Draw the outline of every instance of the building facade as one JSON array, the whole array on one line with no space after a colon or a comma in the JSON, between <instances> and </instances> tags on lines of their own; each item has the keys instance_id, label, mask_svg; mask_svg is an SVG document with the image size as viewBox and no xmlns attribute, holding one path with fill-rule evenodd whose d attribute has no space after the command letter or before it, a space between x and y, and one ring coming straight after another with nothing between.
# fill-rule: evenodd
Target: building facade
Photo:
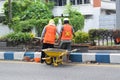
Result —
<instances>
[{"instance_id":1,"label":"building facade","mask_svg":"<svg viewBox=\"0 0 120 80\"><path fill-rule=\"evenodd\" d=\"M56 4L55 5L52 11L54 16L61 16L61 14L64 14L65 6L67 4L71 3L73 8L74 8L78 11L83 15L85 16L85 23L83 31L87 32L91 29L105 28L110 29L115 29L116 17L116 5L115 1L117 0L44 0L47 2L52 1ZM2 7L5 1L6 0L0 0L0 13L2 16L3 12Z\"/></svg>"},{"instance_id":2,"label":"building facade","mask_svg":"<svg viewBox=\"0 0 120 80\"><path fill-rule=\"evenodd\" d=\"M61 16L61 14L64 14L65 6L66 4L71 3L73 8L74 8L78 11L82 13L81 14L85 16L85 25L83 31L87 32L91 29L105 28L110 29L114 29L115 27L115 23L116 17L115 19L116 8L115 1L117 0L48 0L51 1L55 2L55 5L53 11L54 16Z\"/></svg>"}]
</instances>

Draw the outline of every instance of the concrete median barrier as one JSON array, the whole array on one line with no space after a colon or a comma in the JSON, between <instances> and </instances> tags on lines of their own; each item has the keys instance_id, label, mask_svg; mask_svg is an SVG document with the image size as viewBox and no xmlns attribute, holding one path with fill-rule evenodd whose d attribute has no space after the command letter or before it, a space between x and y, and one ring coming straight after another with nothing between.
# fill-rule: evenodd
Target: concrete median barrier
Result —
<instances>
[{"instance_id":1,"label":"concrete median barrier","mask_svg":"<svg viewBox=\"0 0 120 80\"><path fill-rule=\"evenodd\" d=\"M84 63L89 61L93 61L99 63L120 63L120 53L109 53L105 52L101 53L96 52L98 53L71 53L70 56L70 60L73 62L83 62Z\"/></svg>"},{"instance_id":2,"label":"concrete median barrier","mask_svg":"<svg viewBox=\"0 0 120 80\"><path fill-rule=\"evenodd\" d=\"M30 59L39 58L41 57L41 52L0 52L0 59L3 60L23 60L25 58L23 57L27 57L26 56L30 58Z\"/></svg>"},{"instance_id":3,"label":"concrete median barrier","mask_svg":"<svg viewBox=\"0 0 120 80\"><path fill-rule=\"evenodd\" d=\"M76 52L72 52L74 53L70 53L70 60L73 62L78 62L83 63L89 61L95 61L99 63L120 63L120 53L106 53L108 52L104 53L105 52L100 53L96 52L98 53L86 53ZM31 59L37 58L41 58L41 52L0 52L0 59L3 60L23 60L25 56L26 58L26 56L29 57Z\"/></svg>"}]
</instances>

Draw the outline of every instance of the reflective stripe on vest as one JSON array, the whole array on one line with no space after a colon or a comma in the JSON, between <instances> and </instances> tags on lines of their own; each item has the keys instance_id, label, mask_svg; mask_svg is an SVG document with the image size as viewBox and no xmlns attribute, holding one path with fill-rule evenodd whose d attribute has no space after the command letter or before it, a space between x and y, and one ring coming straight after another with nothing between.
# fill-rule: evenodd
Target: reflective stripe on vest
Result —
<instances>
[{"instance_id":1,"label":"reflective stripe on vest","mask_svg":"<svg viewBox=\"0 0 120 80\"><path fill-rule=\"evenodd\" d=\"M61 40L71 40L72 38L72 26L68 24L65 24L64 26L63 24L63 28Z\"/></svg>"},{"instance_id":2,"label":"reflective stripe on vest","mask_svg":"<svg viewBox=\"0 0 120 80\"><path fill-rule=\"evenodd\" d=\"M52 25L47 25L46 28L46 30L43 43L47 43L54 44L55 43L56 33L56 27Z\"/></svg>"}]
</instances>

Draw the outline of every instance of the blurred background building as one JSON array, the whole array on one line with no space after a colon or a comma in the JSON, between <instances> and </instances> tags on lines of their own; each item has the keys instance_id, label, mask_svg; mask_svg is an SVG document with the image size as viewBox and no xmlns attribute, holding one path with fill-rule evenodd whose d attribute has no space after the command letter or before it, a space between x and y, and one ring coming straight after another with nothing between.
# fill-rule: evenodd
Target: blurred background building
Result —
<instances>
[{"instance_id":1,"label":"blurred background building","mask_svg":"<svg viewBox=\"0 0 120 80\"><path fill-rule=\"evenodd\" d=\"M55 3L55 5L53 11L54 16L62 16L60 15L64 13L65 5L69 3L70 1L72 4L72 8L73 6L76 10L77 8L77 11L81 12L83 16L84 14L85 18L85 23L84 30L82 30L87 32L90 29L106 28L109 29L115 29L116 17L116 5L115 1L117 0L48 0L50 1L54 1Z\"/></svg>"},{"instance_id":2,"label":"blurred background building","mask_svg":"<svg viewBox=\"0 0 120 80\"><path fill-rule=\"evenodd\" d=\"M72 8L73 6L76 10L77 8L77 11L81 12L81 14L85 16L85 25L83 31L87 32L91 29L105 28L108 29L115 29L116 27L115 28L116 22L116 0L46 0L47 2L51 1L55 2L55 5L52 11L54 16L61 16L61 14L64 14L65 5L69 3L72 3ZM0 16L4 16L3 12L4 14L4 12L2 8L3 8L3 3L4 5L5 0L0 0Z\"/></svg>"}]
</instances>

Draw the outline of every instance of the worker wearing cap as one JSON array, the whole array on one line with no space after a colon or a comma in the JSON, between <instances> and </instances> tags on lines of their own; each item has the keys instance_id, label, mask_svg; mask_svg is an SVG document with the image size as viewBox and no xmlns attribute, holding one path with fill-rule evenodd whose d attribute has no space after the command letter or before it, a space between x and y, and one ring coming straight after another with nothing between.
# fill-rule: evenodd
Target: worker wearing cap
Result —
<instances>
[{"instance_id":1,"label":"worker wearing cap","mask_svg":"<svg viewBox=\"0 0 120 80\"><path fill-rule=\"evenodd\" d=\"M57 28L55 24L53 19L51 19L48 24L48 25L45 26L42 32L41 37L42 43L43 41L42 49L50 48L54 48L54 45L56 37L56 32L59 34L57 30ZM45 56L45 54L43 51L41 57L41 63L45 62L43 61L45 60L42 60L42 58L46 57Z\"/></svg>"},{"instance_id":2,"label":"worker wearing cap","mask_svg":"<svg viewBox=\"0 0 120 80\"><path fill-rule=\"evenodd\" d=\"M62 49L67 49L69 52L71 50L71 46L72 38L74 34L74 29L73 28L69 23L69 19L68 18L64 18L64 23L60 32L60 38L59 36L60 41L59 48ZM69 55L68 53L67 60L68 62L69 59Z\"/></svg>"}]
</instances>

